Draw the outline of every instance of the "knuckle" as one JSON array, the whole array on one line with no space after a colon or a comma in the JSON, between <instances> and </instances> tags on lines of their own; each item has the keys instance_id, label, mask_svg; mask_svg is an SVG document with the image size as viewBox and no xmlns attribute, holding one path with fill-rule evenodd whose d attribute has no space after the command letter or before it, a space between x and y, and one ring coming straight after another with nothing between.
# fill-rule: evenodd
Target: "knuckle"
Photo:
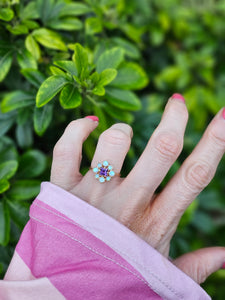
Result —
<instances>
[{"instance_id":1,"label":"knuckle","mask_svg":"<svg viewBox=\"0 0 225 300\"><path fill-rule=\"evenodd\" d=\"M210 182L212 179L214 174L213 169L210 165L202 161L197 161L187 167L184 173L183 179L184 181L185 186L194 191L194 192L198 192L205 188Z\"/></svg>"},{"instance_id":2,"label":"knuckle","mask_svg":"<svg viewBox=\"0 0 225 300\"><path fill-rule=\"evenodd\" d=\"M177 157L181 151L183 146L183 141L173 134L169 133L162 133L156 137L155 145L156 149L161 155L162 157L167 159L169 158L173 159Z\"/></svg>"},{"instance_id":3,"label":"knuckle","mask_svg":"<svg viewBox=\"0 0 225 300\"><path fill-rule=\"evenodd\" d=\"M109 129L107 130L101 134L100 139L101 139L105 140L103 141L114 146L123 146L129 144L130 144L131 139L126 133L121 130L117 129Z\"/></svg>"},{"instance_id":4,"label":"knuckle","mask_svg":"<svg viewBox=\"0 0 225 300\"><path fill-rule=\"evenodd\" d=\"M209 140L210 138L213 143L214 144L218 147L224 149L225 147L225 139L221 136L220 136L217 134L216 133L212 128L211 130L209 130L208 134Z\"/></svg>"},{"instance_id":5,"label":"knuckle","mask_svg":"<svg viewBox=\"0 0 225 300\"><path fill-rule=\"evenodd\" d=\"M56 144L53 149L53 156L59 158L67 157L72 151L71 147L69 147L63 143L63 142L59 140Z\"/></svg>"}]
</instances>

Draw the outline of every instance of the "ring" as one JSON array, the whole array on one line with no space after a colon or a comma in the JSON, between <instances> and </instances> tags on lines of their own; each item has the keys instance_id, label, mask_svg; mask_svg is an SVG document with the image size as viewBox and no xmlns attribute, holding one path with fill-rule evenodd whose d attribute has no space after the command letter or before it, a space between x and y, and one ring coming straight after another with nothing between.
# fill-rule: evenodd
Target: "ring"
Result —
<instances>
[{"instance_id":1,"label":"ring","mask_svg":"<svg viewBox=\"0 0 225 300\"><path fill-rule=\"evenodd\" d=\"M108 163L110 162L106 161L103 161L103 163L99 163L98 162L97 167L93 168L90 167L90 169L92 169L95 174L95 178L101 183L103 183L111 180L111 178L117 175L121 175L116 173L113 170L113 166Z\"/></svg>"}]
</instances>

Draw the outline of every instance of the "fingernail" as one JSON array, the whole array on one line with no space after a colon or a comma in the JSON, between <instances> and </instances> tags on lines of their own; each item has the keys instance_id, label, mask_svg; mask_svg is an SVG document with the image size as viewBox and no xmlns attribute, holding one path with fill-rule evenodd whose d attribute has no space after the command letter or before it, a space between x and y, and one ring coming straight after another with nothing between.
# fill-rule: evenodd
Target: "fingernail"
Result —
<instances>
[{"instance_id":1,"label":"fingernail","mask_svg":"<svg viewBox=\"0 0 225 300\"><path fill-rule=\"evenodd\" d=\"M171 98L174 99L180 100L184 103L185 103L185 99L184 98L181 94L176 93L174 94L173 94Z\"/></svg>"},{"instance_id":2,"label":"fingernail","mask_svg":"<svg viewBox=\"0 0 225 300\"><path fill-rule=\"evenodd\" d=\"M221 268L221 269L225 269L225 263L224 263Z\"/></svg>"},{"instance_id":3,"label":"fingernail","mask_svg":"<svg viewBox=\"0 0 225 300\"><path fill-rule=\"evenodd\" d=\"M99 118L96 116L86 116L85 118L92 119L90 120L95 121L99 122Z\"/></svg>"},{"instance_id":4,"label":"fingernail","mask_svg":"<svg viewBox=\"0 0 225 300\"><path fill-rule=\"evenodd\" d=\"M222 115L225 120L225 107L222 112Z\"/></svg>"}]
</instances>

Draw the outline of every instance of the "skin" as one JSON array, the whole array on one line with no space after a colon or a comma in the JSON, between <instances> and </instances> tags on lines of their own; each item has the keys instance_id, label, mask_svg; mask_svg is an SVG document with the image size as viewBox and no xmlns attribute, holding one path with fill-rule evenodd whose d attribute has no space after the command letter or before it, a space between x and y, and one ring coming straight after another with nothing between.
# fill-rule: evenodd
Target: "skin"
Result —
<instances>
[{"instance_id":1,"label":"skin","mask_svg":"<svg viewBox=\"0 0 225 300\"><path fill-rule=\"evenodd\" d=\"M188 119L188 113L185 103L179 99L170 98L166 106L160 123L149 140L147 146L137 162L126 178L116 176L108 183L99 183L94 177L91 169L83 176L79 172L82 155L82 145L92 131L98 126L98 122L85 118L75 120L68 125L64 133L54 147L50 181L80 198L111 216L129 228L163 255L168 257L170 246L170 242L177 228L180 219L187 208L200 192L207 186L214 176L217 167L225 151L225 120L223 116L223 109L221 109L208 126L198 144L182 165L178 171L171 179L161 193L155 195L155 191L181 152L183 147L184 134ZM133 134L132 129L128 124L116 123L100 135L95 153L91 165L93 169L98 163L107 160L112 164L116 173L120 173L125 157L130 147ZM221 268L225 261L225 247L211 247L198 250L181 256L172 262L200 285L212 273Z\"/></svg>"}]
</instances>

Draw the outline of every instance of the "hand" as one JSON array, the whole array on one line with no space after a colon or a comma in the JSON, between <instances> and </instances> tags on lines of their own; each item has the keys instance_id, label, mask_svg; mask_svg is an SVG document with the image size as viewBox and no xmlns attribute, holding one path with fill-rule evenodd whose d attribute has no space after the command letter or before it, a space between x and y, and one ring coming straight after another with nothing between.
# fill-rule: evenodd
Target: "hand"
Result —
<instances>
[{"instance_id":1,"label":"hand","mask_svg":"<svg viewBox=\"0 0 225 300\"><path fill-rule=\"evenodd\" d=\"M138 235L163 255L168 257L171 239L175 232L181 217L189 205L204 188L209 184L224 153L225 147L225 114L222 108L209 125L200 141L191 154L184 162L178 171L168 183L162 192L156 195L155 191L182 150L184 134L188 118L188 112L183 98L179 95L175 94L168 102L159 125L151 137L145 149L136 164L126 178L114 177L110 182L100 183L95 177L91 169L83 177L79 172L82 155L82 144L92 131L97 127L98 123L88 118L78 119L70 123L54 148L51 175L51 182L70 192L116 219ZM120 173L125 157L129 149L133 133L130 125L119 123L112 126L100 135L96 150L91 164L93 168L105 160L112 164L116 173ZM221 268L225 260L225 247L214 247L199 250L182 256L172 261L175 265L186 273L198 283L202 282L213 272Z\"/></svg>"}]
</instances>

